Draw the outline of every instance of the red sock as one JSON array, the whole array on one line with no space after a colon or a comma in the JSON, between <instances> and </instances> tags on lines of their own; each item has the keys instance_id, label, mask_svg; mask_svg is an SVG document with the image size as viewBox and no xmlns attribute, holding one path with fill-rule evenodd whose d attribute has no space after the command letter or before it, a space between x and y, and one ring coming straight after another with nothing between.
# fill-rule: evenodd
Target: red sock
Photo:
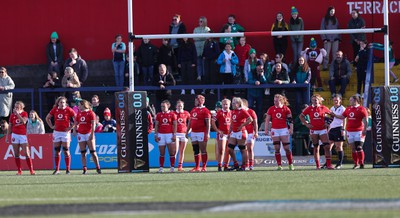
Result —
<instances>
[{"instance_id":1,"label":"red sock","mask_svg":"<svg viewBox=\"0 0 400 218\"><path fill-rule=\"evenodd\" d=\"M253 166L254 162L253 164L253 159L249 159L249 166Z\"/></svg>"},{"instance_id":2,"label":"red sock","mask_svg":"<svg viewBox=\"0 0 400 218\"><path fill-rule=\"evenodd\" d=\"M19 157L15 157L15 161L18 171L22 171L21 166L21 162Z\"/></svg>"},{"instance_id":3,"label":"red sock","mask_svg":"<svg viewBox=\"0 0 400 218\"><path fill-rule=\"evenodd\" d=\"M60 156L56 156L54 157L56 166L56 171L59 171L60 169Z\"/></svg>"},{"instance_id":4,"label":"red sock","mask_svg":"<svg viewBox=\"0 0 400 218\"><path fill-rule=\"evenodd\" d=\"M159 156L159 159L160 167L164 167L165 157L163 156Z\"/></svg>"},{"instance_id":5,"label":"red sock","mask_svg":"<svg viewBox=\"0 0 400 218\"><path fill-rule=\"evenodd\" d=\"M281 166L282 165L281 160L281 154L279 152L275 152L275 156L278 166Z\"/></svg>"},{"instance_id":6,"label":"red sock","mask_svg":"<svg viewBox=\"0 0 400 218\"><path fill-rule=\"evenodd\" d=\"M97 170L101 169L100 168L100 165L96 167Z\"/></svg>"},{"instance_id":7,"label":"red sock","mask_svg":"<svg viewBox=\"0 0 400 218\"><path fill-rule=\"evenodd\" d=\"M360 164L364 164L364 161L365 155L363 150L357 152L358 158L358 163Z\"/></svg>"},{"instance_id":8,"label":"red sock","mask_svg":"<svg viewBox=\"0 0 400 218\"><path fill-rule=\"evenodd\" d=\"M238 162L234 162L234 166L235 168L239 166Z\"/></svg>"},{"instance_id":9,"label":"red sock","mask_svg":"<svg viewBox=\"0 0 400 218\"><path fill-rule=\"evenodd\" d=\"M228 166L227 162L226 164L225 162L223 165L224 168L227 168Z\"/></svg>"},{"instance_id":10,"label":"red sock","mask_svg":"<svg viewBox=\"0 0 400 218\"><path fill-rule=\"evenodd\" d=\"M292 164L293 164L293 159L292 152L286 152L286 155L289 165Z\"/></svg>"},{"instance_id":11,"label":"red sock","mask_svg":"<svg viewBox=\"0 0 400 218\"><path fill-rule=\"evenodd\" d=\"M218 162L218 167L222 167L222 163L220 162Z\"/></svg>"},{"instance_id":12,"label":"red sock","mask_svg":"<svg viewBox=\"0 0 400 218\"><path fill-rule=\"evenodd\" d=\"M67 156L65 156L65 158L66 170L70 171L71 156L69 155Z\"/></svg>"},{"instance_id":13,"label":"red sock","mask_svg":"<svg viewBox=\"0 0 400 218\"><path fill-rule=\"evenodd\" d=\"M319 168L320 168L320 160L315 160L316 164L316 167Z\"/></svg>"},{"instance_id":14,"label":"red sock","mask_svg":"<svg viewBox=\"0 0 400 218\"><path fill-rule=\"evenodd\" d=\"M329 156L325 156L326 158L326 164L327 166L331 166L331 157Z\"/></svg>"},{"instance_id":15,"label":"red sock","mask_svg":"<svg viewBox=\"0 0 400 218\"><path fill-rule=\"evenodd\" d=\"M352 157L355 165L358 165L358 157L357 152L352 152Z\"/></svg>"},{"instance_id":16,"label":"red sock","mask_svg":"<svg viewBox=\"0 0 400 218\"><path fill-rule=\"evenodd\" d=\"M174 156L170 156L170 166L173 167L175 166L176 157Z\"/></svg>"},{"instance_id":17,"label":"red sock","mask_svg":"<svg viewBox=\"0 0 400 218\"><path fill-rule=\"evenodd\" d=\"M195 162L195 168L199 168L200 166L200 155L198 154L194 156Z\"/></svg>"},{"instance_id":18,"label":"red sock","mask_svg":"<svg viewBox=\"0 0 400 218\"><path fill-rule=\"evenodd\" d=\"M33 171L33 167L32 160L30 157L26 157L26 162L30 171Z\"/></svg>"},{"instance_id":19,"label":"red sock","mask_svg":"<svg viewBox=\"0 0 400 218\"><path fill-rule=\"evenodd\" d=\"M208 159L208 154L206 153L202 153L201 155L203 167L206 167Z\"/></svg>"},{"instance_id":20,"label":"red sock","mask_svg":"<svg viewBox=\"0 0 400 218\"><path fill-rule=\"evenodd\" d=\"M178 168L182 168L183 163L178 163Z\"/></svg>"}]
</instances>

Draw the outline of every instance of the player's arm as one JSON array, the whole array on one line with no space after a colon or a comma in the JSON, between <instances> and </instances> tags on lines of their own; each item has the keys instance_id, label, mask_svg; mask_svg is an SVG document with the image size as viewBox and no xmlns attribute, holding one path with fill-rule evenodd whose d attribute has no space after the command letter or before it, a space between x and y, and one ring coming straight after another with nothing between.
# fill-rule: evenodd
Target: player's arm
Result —
<instances>
[{"instance_id":1,"label":"player's arm","mask_svg":"<svg viewBox=\"0 0 400 218\"><path fill-rule=\"evenodd\" d=\"M191 131L191 119L190 117L187 125L186 139L188 136L188 135Z\"/></svg>"},{"instance_id":2,"label":"player's arm","mask_svg":"<svg viewBox=\"0 0 400 218\"><path fill-rule=\"evenodd\" d=\"M22 117L21 114L17 113L15 113L18 118L19 119L21 123L26 124L26 123L28 119L27 117Z\"/></svg>"},{"instance_id":3,"label":"player's arm","mask_svg":"<svg viewBox=\"0 0 400 218\"><path fill-rule=\"evenodd\" d=\"M252 123L254 131L254 138L257 138L258 136L258 123L257 116L254 117L256 118L254 118Z\"/></svg>"},{"instance_id":4,"label":"player's arm","mask_svg":"<svg viewBox=\"0 0 400 218\"><path fill-rule=\"evenodd\" d=\"M300 114L300 116L299 117L303 125L304 125L308 128L310 128L308 129L312 128L312 125L306 121L305 116L304 114Z\"/></svg>"},{"instance_id":5,"label":"player's arm","mask_svg":"<svg viewBox=\"0 0 400 218\"><path fill-rule=\"evenodd\" d=\"M288 114L287 119L288 124L289 122L289 132L291 136L293 133L293 119L292 114Z\"/></svg>"},{"instance_id":6,"label":"player's arm","mask_svg":"<svg viewBox=\"0 0 400 218\"><path fill-rule=\"evenodd\" d=\"M46 122L51 129L54 129L54 125L52 124L51 119L53 116L49 113L48 115L47 113L46 119L45 117Z\"/></svg>"},{"instance_id":7,"label":"player's arm","mask_svg":"<svg viewBox=\"0 0 400 218\"><path fill-rule=\"evenodd\" d=\"M213 118L211 121L211 125L214 130L218 133L222 133L221 132L216 125L216 122Z\"/></svg>"},{"instance_id":8,"label":"player's arm","mask_svg":"<svg viewBox=\"0 0 400 218\"><path fill-rule=\"evenodd\" d=\"M269 123L271 119L271 117L268 113L265 119L265 134L268 135L269 133Z\"/></svg>"},{"instance_id":9,"label":"player's arm","mask_svg":"<svg viewBox=\"0 0 400 218\"><path fill-rule=\"evenodd\" d=\"M174 142L176 140L177 126L177 120L174 120L173 123L173 138L172 138Z\"/></svg>"},{"instance_id":10,"label":"player's arm","mask_svg":"<svg viewBox=\"0 0 400 218\"><path fill-rule=\"evenodd\" d=\"M205 118L206 129L206 133L207 141L210 137L210 131L211 127L210 122L210 118Z\"/></svg>"},{"instance_id":11,"label":"player's arm","mask_svg":"<svg viewBox=\"0 0 400 218\"><path fill-rule=\"evenodd\" d=\"M368 124L367 118L369 117L363 117L362 121L364 125L362 132L362 133L365 137L367 129L368 125Z\"/></svg>"},{"instance_id":12,"label":"player's arm","mask_svg":"<svg viewBox=\"0 0 400 218\"><path fill-rule=\"evenodd\" d=\"M246 120L242 125L241 123L241 127L240 125L238 130L241 131L239 130L246 126L250 124L253 120L253 118L249 115L246 119Z\"/></svg>"},{"instance_id":13,"label":"player's arm","mask_svg":"<svg viewBox=\"0 0 400 218\"><path fill-rule=\"evenodd\" d=\"M7 127L6 139L5 139L7 144L8 142L9 144L9 139L8 141L9 137L10 133L11 135L12 124L10 121L8 128Z\"/></svg>"},{"instance_id":14,"label":"player's arm","mask_svg":"<svg viewBox=\"0 0 400 218\"><path fill-rule=\"evenodd\" d=\"M155 141L158 142L159 141L158 134L159 121L156 119L154 129L154 133Z\"/></svg>"}]
</instances>

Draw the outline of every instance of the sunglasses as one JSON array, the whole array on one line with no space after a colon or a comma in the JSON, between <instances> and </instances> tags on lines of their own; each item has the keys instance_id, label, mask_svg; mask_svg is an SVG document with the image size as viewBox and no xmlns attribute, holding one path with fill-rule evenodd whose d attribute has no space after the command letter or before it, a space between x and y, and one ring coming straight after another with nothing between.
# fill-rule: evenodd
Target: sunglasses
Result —
<instances>
[{"instance_id":1,"label":"sunglasses","mask_svg":"<svg viewBox=\"0 0 400 218\"><path fill-rule=\"evenodd\" d=\"M174 21L175 21L179 20L176 18L171 19Z\"/></svg>"}]
</instances>

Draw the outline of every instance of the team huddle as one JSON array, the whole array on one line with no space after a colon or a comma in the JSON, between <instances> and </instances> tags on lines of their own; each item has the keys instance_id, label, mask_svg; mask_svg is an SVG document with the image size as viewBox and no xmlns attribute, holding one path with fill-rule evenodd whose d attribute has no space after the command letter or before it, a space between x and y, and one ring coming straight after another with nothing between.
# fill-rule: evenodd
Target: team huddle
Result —
<instances>
[{"instance_id":1,"label":"team huddle","mask_svg":"<svg viewBox=\"0 0 400 218\"><path fill-rule=\"evenodd\" d=\"M184 110L184 101L178 100L175 111L170 111L171 104L167 99L161 103L161 111L156 115L155 128L155 141L159 144L160 156L160 167L158 172L164 172L164 163L166 146L168 148L170 159L170 172L175 172L175 160L178 147L179 151L178 171L183 172L184 153L189 133L193 147L195 166L190 172L206 172L208 158L206 146L210 135L210 129L213 128L217 132L216 155L219 171L229 171L233 170L242 171L254 169L254 143L258 135L257 114L249 108L247 100L236 97L232 99L232 109L230 99L224 99L217 105L215 113L211 113L204 105L205 97L198 94L195 99L195 106L190 113ZM336 94L333 99L334 105L330 110L322 104L323 99L320 95L316 94L311 97L311 105L304 109L300 115L300 120L310 131L311 140L314 147L314 156L317 170L323 168L330 169L341 169L343 162L343 142L347 133L346 137L351 148L354 165L353 169L364 168L364 156L363 145L366 133L368 114L366 109L360 105L361 101L360 97L355 95L350 98L350 106L346 108L341 105L342 97ZM271 136L273 142L278 170L282 170L282 158L280 153L281 145L285 151L289 170L294 170L293 158L290 146L290 138L293 133L293 117L286 97L277 93L274 97L274 105L267 110L265 118L265 134ZM339 159L335 167L332 166L331 156L333 146L335 144ZM319 151L321 145L324 149L326 161L325 165L321 167ZM242 156L242 162L240 167L234 150L237 145ZM233 161L233 166L229 167L231 157Z\"/></svg>"}]
</instances>

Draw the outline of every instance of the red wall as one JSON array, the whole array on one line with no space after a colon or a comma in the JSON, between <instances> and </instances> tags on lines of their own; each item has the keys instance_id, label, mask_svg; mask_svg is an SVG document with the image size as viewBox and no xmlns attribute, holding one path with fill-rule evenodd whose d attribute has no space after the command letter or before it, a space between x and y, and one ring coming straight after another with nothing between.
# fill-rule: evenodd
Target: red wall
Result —
<instances>
[{"instance_id":1,"label":"red wall","mask_svg":"<svg viewBox=\"0 0 400 218\"><path fill-rule=\"evenodd\" d=\"M46 62L45 47L52 31L57 31L64 46L65 52L74 46L86 60L111 59L111 45L117 33L122 33L127 43L127 0L71 0L67 1L37 0L35 1L1 1L0 8L2 8L0 24L2 29L0 37L0 47L2 51L0 62L2 66L19 65L42 64ZM134 16L134 34L168 33L168 26L173 15L179 12L190 33L194 29L200 16L207 16L208 24L214 32L218 32L227 19L227 14L235 14L238 22L248 31L269 31L278 11L282 11L287 22L290 17L290 6L296 6L305 23L305 30L318 29L328 6L334 5L339 22L342 28L346 26L349 19L351 7L356 7L360 8L368 27L382 27L384 17L380 14L382 1L311 0L303 1L288 0L282 1L208 0L197 1L189 0L173 0L169 1L161 0L133 0ZM391 36L399 36L400 32L399 28L393 28L395 23L400 22L400 1L390 1L390 10ZM248 42L260 52L273 53L272 38L249 38ZM345 52L351 54L348 36L343 36L341 47ZM369 35L369 41L383 41L382 34ZM318 42L321 47L320 37L316 36ZM310 38L308 35L305 45L306 47ZM399 47L399 42L395 46L396 51ZM157 39L154 44L160 44ZM375 5L375 8L369 7Z\"/></svg>"}]
</instances>

